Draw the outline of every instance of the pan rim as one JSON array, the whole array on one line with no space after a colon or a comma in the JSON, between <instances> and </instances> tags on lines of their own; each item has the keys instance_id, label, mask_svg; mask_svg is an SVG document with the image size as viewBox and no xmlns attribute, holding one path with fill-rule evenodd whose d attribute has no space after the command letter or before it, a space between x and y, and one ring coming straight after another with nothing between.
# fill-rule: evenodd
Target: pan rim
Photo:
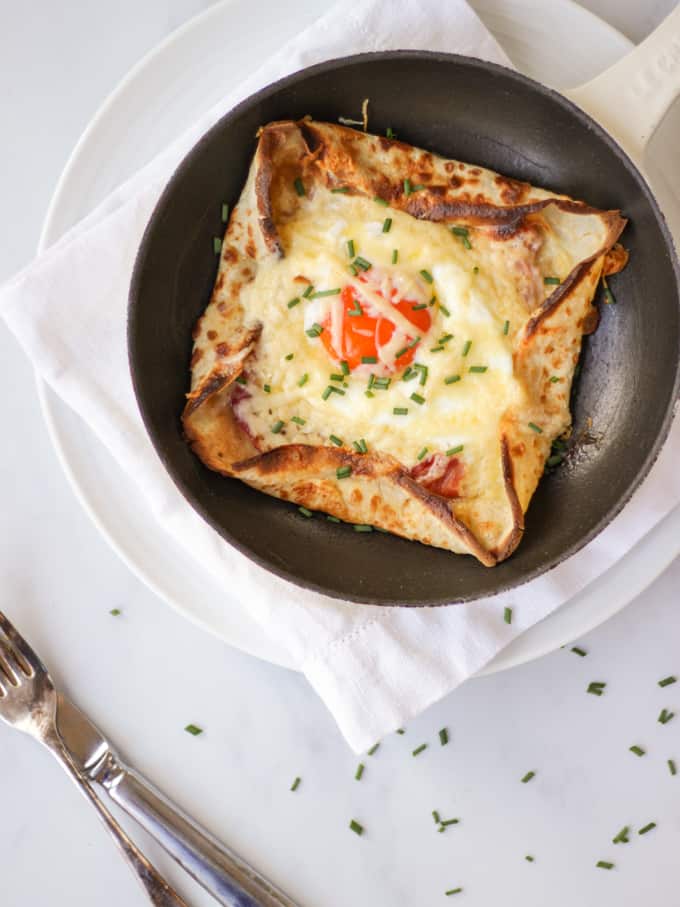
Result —
<instances>
[{"instance_id":1,"label":"pan rim","mask_svg":"<svg viewBox=\"0 0 680 907\"><path fill-rule=\"evenodd\" d=\"M212 141L213 135L259 102L310 77L345 67L374 61L407 60L466 66L495 73L504 79L517 82L566 109L596 135L635 177L643 195L657 221L672 266L680 303L680 263L666 219L644 175L614 138L588 114L562 94L513 69L474 57L436 51L399 49L387 51L376 51L333 58L298 70L267 85L250 95L216 121L185 155L167 182L155 206L138 247L130 284L127 312L128 365L137 405L148 436L167 473L190 506L229 544L259 566L290 583L334 599L361 604L404 607L430 607L472 602L493 597L518 588L548 573L580 551L603 531L625 507L651 471L666 441L674 416L675 404L680 396L680 326L675 340L678 351L673 382L661 426L641 466L620 497L583 536L552 558L515 578L499 582L493 591L480 594L460 594L454 598L424 597L411 601L358 593L350 595L301 577L283 567L274 559L260 555L212 516L175 470L172 462L152 429L152 419L144 401L144 390L137 371L136 328L145 258L159 221L175 188L205 145Z\"/></svg>"}]
</instances>

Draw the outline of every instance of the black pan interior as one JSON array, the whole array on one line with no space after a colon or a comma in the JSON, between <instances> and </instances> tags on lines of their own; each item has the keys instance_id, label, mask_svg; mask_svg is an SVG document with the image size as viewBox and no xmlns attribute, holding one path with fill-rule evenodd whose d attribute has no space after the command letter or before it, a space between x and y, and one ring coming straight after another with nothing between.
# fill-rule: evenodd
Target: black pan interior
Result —
<instances>
[{"instance_id":1,"label":"black pan interior","mask_svg":"<svg viewBox=\"0 0 680 907\"><path fill-rule=\"evenodd\" d=\"M132 284L129 313L129 360L141 412L160 458L186 498L222 536L265 567L297 583L339 597L370 603L420 605L469 600L514 587L550 568L580 548L612 519L650 468L669 427L672 404L677 394L680 327L676 263L667 229L647 186L628 159L600 128L561 96L511 71L481 61L450 55L406 51L356 56L315 66L261 91L221 120L188 155L162 195L141 245ZM622 238L631 255L628 267L611 281L617 304L601 306L600 329L586 341L573 404L576 434L586 431L597 443L583 444L573 462L544 477L528 510L524 540L511 559L490 570L473 560L380 533L360 534L319 517L305 520L293 507L205 469L181 438L180 415L187 386L193 324L209 300L216 267L212 236L221 235L221 202L237 200L253 153L257 128L270 121L307 115L333 122L340 116L357 117L364 97L369 97L369 130L381 134L389 126L405 141L585 200L600 208L620 208L631 221Z\"/></svg>"}]
</instances>

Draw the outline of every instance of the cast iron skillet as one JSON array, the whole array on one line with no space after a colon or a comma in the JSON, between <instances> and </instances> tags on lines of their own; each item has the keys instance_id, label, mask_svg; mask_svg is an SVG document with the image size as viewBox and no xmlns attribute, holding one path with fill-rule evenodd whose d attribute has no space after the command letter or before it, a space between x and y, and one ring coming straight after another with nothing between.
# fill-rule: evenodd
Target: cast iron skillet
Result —
<instances>
[{"instance_id":1,"label":"cast iron skillet","mask_svg":"<svg viewBox=\"0 0 680 907\"><path fill-rule=\"evenodd\" d=\"M513 71L475 59L437 53L398 51L348 57L307 68L253 95L218 122L189 153L168 184L149 223L139 251L131 287L128 328L130 366L141 414L160 458L186 499L225 539L266 568L298 584L338 597L377 604L431 605L470 600L517 586L555 566L594 537L622 508L650 468L667 433L677 392L680 355L680 316L677 266L669 233L651 193L630 160L601 128L562 96ZM389 125L403 141L583 199L600 208L620 208L630 221L622 240L630 252L630 265L610 282L618 304L600 306L602 317L598 331L586 341L572 405L576 434L589 430L599 443L583 445L572 463L543 478L527 513L525 537L514 556L493 569L485 568L474 560L381 533L357 534L351 527L302 517L294 507L206 469L183 440L179 419L188 385L192 326L208 302L216 270L212 236L221 235L221 203L238 199L254 150L257 127L270 121L310 115L329 122L357 114L365 97L370 99L369 131L383 133Z\"/></svg>"}]
</instances>

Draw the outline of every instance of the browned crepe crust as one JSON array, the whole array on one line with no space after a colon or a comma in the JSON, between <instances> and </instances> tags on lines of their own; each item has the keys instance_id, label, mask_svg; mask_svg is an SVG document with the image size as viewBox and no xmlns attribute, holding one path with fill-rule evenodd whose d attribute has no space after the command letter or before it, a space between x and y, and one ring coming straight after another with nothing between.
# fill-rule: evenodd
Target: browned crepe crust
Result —
<instances>
[{"instance_id":1,"label":"browned crepe crust","mask_svg":"<svg viewBox=\"0 0 680 907\"><path fill-rule=\"evenodd\" d=\"M604 211L483 169L443 158L397 141L307 119L272 123L262 129L246 185L231 218L223 244L220 267L211 302L195 327L191 388L183 415L184 430L193 450L209 468L240 479L269 494L353 523L374 525L402 536L459 553L470 553L489 567L509 556L522 539L525 511L542 474L552 441L569 426L569 393L583 333L589 333L597 322L597 311L591 303L606 260L606 274L624 267L627 255L615 244L626 222L617 211ZM514 347L514 370L527 387L530 405L503 414L498 445L506 498L496 502L446 500L418 484L403 465L386 453L357 454L324 446L286 444L261 453L234 416L230 401L232 386L258 342L261 326L247 327L239 293L265 259L284 255L276 225L294 216L299 201L293 183L301 177L307 193L341 187L350 194L380 198L417 219L494 228L498 241L509 239L552 204L561 216L583 216L598 236L598 249L579 261L568 276L529 317ZM336 469L351 465L351 477L338 480ZM406 192L406 180L425 187L416 193ZM543 427L541 432L530 429L530 423Z\"/></svg>"}]
</instances>

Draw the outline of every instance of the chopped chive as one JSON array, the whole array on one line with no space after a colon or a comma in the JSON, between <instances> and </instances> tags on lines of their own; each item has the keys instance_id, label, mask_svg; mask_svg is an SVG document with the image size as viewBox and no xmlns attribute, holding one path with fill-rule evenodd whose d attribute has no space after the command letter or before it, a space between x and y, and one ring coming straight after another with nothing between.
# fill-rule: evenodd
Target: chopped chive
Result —
<instances>
[{"instance_id":1,"label":"chopped chive","mask_svg":"<svg viewBox=\"0 0 680 907\"><path fill-rule=\"evenodd\" d=\"M294 181L295 190L298 196L302 197L306 194L304 185L301 178L297 177Z\"/></svg>"},{"instance_id":2,"label":"chopped chive","mask_svg":"<svg viewBox=\"0 0 680 907\"><path fill-rule=\"evenodd\" d=\"M421 396L422 395L416 393L412 393L409 398L419 405L423 405L425 402L425 398Z\"/></svg>"},{"instance_id":3,"label":"chopped chive","mask_svg":"<svg viewBox=\"0 0 680 907\"><path fill-rule=\"evenodd\" d=\"M630 751L639 757L645 756L646 752L644 749L637 745L632 745L634 746L629 747L629 752Z\"/></svg>"},{"instance_id":4,"label":"chopped chive","mask_svg":"<svg viewBox=\"0 0 680 907\"><path fill-rule=\"evenodd\" d=\"M619 843L629 843L628 832L629 834L629 825L622 828L612 840L612 843L616 844Z\"/></svg>"},{"instance_id":5,"label":"chopped chive","mask_svg":"<svg viewBox=\"0 0 680 907\"><path fill-rule=\"evenodd\" d=\"M447 745L449 741L448 731L446 728L442 728L439 733L440 744L443 746Z\"/></svg>"},{"instance_id":6,"label":"chopped chive","mask_svg":"<svg viewBox=\"0 0 680 907\"><path fill-rule=\"evenodd\" d=\"M532 431L533 431L539 434L543 433L543 429L534 423L529 421L528 426Z\"/></svg>"},{"instance_id":7,"label":"chopped chive","mask_svg":"<svg viewBox=\"0 0 680 907\"><path fill-rule=\"evenodd\" d=\"M310 283L305 290L302 295L304 298L308 298L312 293L314 290L314 286Z\"/></svg>"},{"instance_id":8,"label":"chopped chive","mask_svg":"<svg viewBox=\"0 0 680 907\"><path fill-rule=\"evenodd\" d=\"M672 684L676 682L677 678L674 676L669 676L657 682L660 687L664 687Z\"/></svg>"},{"instance_id":9,"label":"chopped chive","mask_svg":"<svg viewBox=\"0 0 680 907\"><path fill-rule=\"evenodd\" d=\"M412 311L417 311L425 309L428 307L428 303L420 303L412 306Z\"/></svg>"},{"instance_id":10,"label":"chopped chive","mask_svg":"<svg viewBox=\"0 0 680 907\"><path fill-rule=\"evenodd\" d=\"M352 467L348 465L349 466L344 466L336 468L336 478L341 479L348 478L352 473Z\"/></svg>"},{"instance_id":11,"label":"chopped chive","mask_svg":"<svg viewBox=\"0 0 680 907\"><path fill-rule=\"evenodd\" d=\"M668 759L667 762L668 767L671 775L676 775L677 771L676 765L673 759Z\"/></svg>"},{"instance_id":12,"label":"chopped chive","mask_svg":"<svg viewBox=\"0 0 680 907\"><path fill-rule=\"evenodd\" d=\"M336 288L320 291L315 292L308 298L313 299L320 298L341 294L341 288Z\"/></svg>"},{"instance_id":13,"label":"chopped chive","mask_svg":"<svg viewBox=\"0 0 680 907\"><path fill-rule=\"evenodd\" d=\"M408 345L407 347L401 348L395 355L395 360L399 358L405 354L409 350Z\"/></svg>"},{"instance_id":14,"label":"chopped chive","mask_svg":"<svg viewBox=\"0 0 680 907\"><path fill-rule=\"evenodd\" d=\"M222 247L222 239L219 237L213 237L213 250L216 255L220 254Z\"/></svg>"},{"instance_id":15,"label":"chopped chive","mask_svg":"<svg viewBox=\"0 0 680 907\"><path fill-rule=\"evenodd\" d=\"M447 827L454 824L459 824L460 819L456 818L440 821L440 831Z\"/></svg>"},{"instance_id":16,"label":"chopped chive","mask_svg":"<svg viewBox=\"0 0 680 907\"><path fill-rule=\"evenodd\" d=\"M410 366L407 366L402 376L402 380L407 381L412 379L416 377L418 373Z\"/></svg>"},{"instance_id":17,"label":"chopped chive","mask_svg":"<svg viewBox=\"0 0 680 907\"><path fill-rule=\"evenodd\" d=\"M364 364L376 364L378 360L377 361L377 357L373 356L362 356L360 361Z\"/></svg>"},{"instance_id":18,"label":"chopped chive","mask_svg":"<svg viewBox=\"0 0 680 907\"><path fill-rule=\"evenodd\" d=\"M409 411L407 407L394 407L393 410L393 414L396 415L407 415Z\"/></svg>"},{"instance_id":19,"label":"chopped chive","mask_svg":"<svg viewBox=\"0 0 680 907\"><path fill-rule=\"evenodd\" d=\"M389 233L392 223L392 218L386 218L383 223L382 232L385 233Z\"/></svg>"},{"instance_id":20,"label":"chopped chive","mask_svg":"<svg viewBox=\"0 0 680 907\"><path fill-rule=\"evenodd\" d=\"M439 302L438 307L442 314L448 317L450 316L450 312L449 310L443 303Z\"/></svg>"},{"instance_id":21,"label":"chopped chive","mask_svg":"<svg viewBox=\"0 0 680 907\"><path fill-rule=\"evenodd\" d=\"M474 266L472 270L473 272L473 274L477 275L479 272L479 268L478 266Z\"/></svg>"},{"instance_id":22,"label":"chopped chive","mask_svg":"<svg viewBox=\"0 0 680 907\"><path fill-rule=\"evenodd\" d=\"M571 651L578 655L584 658L587 654L587 652L581 648L576 646L575 646L571 648Z\"/></svg>"},{"instance_id":23,"label":"chopped chive","mask_svg":"<svg viewBox=\"0 0 680 907\"><path fill-rule=\"evenodd\" d=\"M363 310L358 300L355 298L353 301L353 308L347 311L348 316L353 317L359 317L363 315Z\"/></svg>"},{"instance_id":24,"label":"chopped chive","mask_svg":"<svg viewBox=\"0 0 680 907\"><path fill-rule=\"evenodd\" d=\"M388 201L376 195L373 199L374 202L383 206L387 206L389 205Z\"/></svg>"},{"instance_id":25,"label":"chopped chive","mask_svg":"<svg viewBox=\"0 0 680 907\"><path fill-rule=\"evenodd\" d=\"M341 447L343 446L343 442L340 438L335 435L331 434L330 436L329 434L329 440L335 445Z\"/></svg>"},{"instance_id":26,"label":"chopped chive","mask_svg":"<svg viewBox=\"0 0 680 907\"><path fill-rule=\"evenodd\" d=\"M372 398L375 396L373 392L369 389L364 392L366 397L371 398Z\"/></svg>"},{"instance_id":27,"label":"chopped chive","mask_svg":"<svg viewBox=\"0 0 680 907\"><path fill-rule=\"evenodd\" d=\"M469 240L468 228L453 226L450 231L455 235L460 238L464 248L469 249L473 248Z\"/></svg>"},{"instance_id":28,"label":"chopped chive","mask_svg":"<svg viewBox=\"0 0 680 907\"><path fill-rule=\"evenodd\" d=\"M349 828L360 836L363 834L364 829L362 825L353 819L350 821Z\"/></svg>"},{"instance_id":29,"label":"chopped chive","mask_svg":"<svg viewBox=\"0 0 680 907\"><path fill-rule=\"evenodd\" d=\"M289 353L284 357L286 361L291 361L294 357L294 353Z\"/></svg>"},{"instance_id":30,"label":"chopped chive","mask_svg":"<svg viewBox=\"0 0 680 907\"><path fill-rule=\"evenodd\" d=\"M412 756L416 757L426 749L428 745L427 743L423 743L415 749L413 750L412 755Z\"/></svg>"},{"instance_id":31,"label":"chopped chive","mask_svg":"<svg viewBox=\"0 0 680 907\"><path fill-rule=\"evenodd\" d=\"M550 377L550 383L556 383L560 380L558 376L554 375Z\"/></svg>"},{"instance_id":32,"label":"chopped chive","mask_svg":"<svg viewBox=\"0 0 680 907\"><path fill-rule=\"evenodd\" d=\"M390 139L392 139L396 137L396 132L395 134L391 127L387 127L386 132L386 137Z\"/></svg>"},{"instance_id":33,"label":"chopped chive","mask_svg":"<svg viewBox=\"0 0 680 907\"><path fill-rule=\"evenodd\" d=\"M283 428L285 424L283 420L277 420L271 428L272 433L276 434L280 433Z\"/></svg>"},{"instance_id":34,"label":"chopped chive","mask_svg":"<svg viewBox=\"0 0 680 907\"><path fill-rule=\"evenodd\" d=\"M559 278L552 276L544 277L544 285L559 285L561 282Z\"/></svg>"},{"instance_id":35,"label":"chopped chive","mask_svg":"<svg viewBox=\"0 0 680 907\"><path fill-rule=\"evenodd\" d=\"M385 390L389 388L391 382L391 378L387 377L374 377L373 384L372 386L378 389Z\"/></svg>"},{"instance_id":36,"label":"chopped chive","mask_svg":"<svg viewBox=\"0 0 680 907\"><path fill-rule=\"evenodd\" d=\"M359 532L365 533L372 532L374 528L370 525L364 524L354 524L353 527L354 531Z\"/></svg>"},{"instance_id":37,"label":"chopped chive","mask_svg":"<svg viewBox=\"0 0 680 907\"><path fill-rule=\"evenodd\" d=\"M664 724L668 723L674 716L673 712L668 711L664 708L661 712L657 720L661 723Z\"/></svg>"},{"instance_id":38,"label":"chopped chive","mask_svg":"<svg viewBox=\"0 0 680 907\"><path fill-rule=\"evenodd\" d=\"M322 398L323 400L327 400L330 396L333 390L332 386L328 385L322 393Z\"/></svg>"},{"instance_id":39,"label":"chopped chive","mask_svg":"<svg viewBox=\"0 0 680 907\"><path fill-rule=\"evenodd\" d=\"M472 345L472 341L471 340L467 340L464 345L463 348L462 352L462 356L465 357L467 356L470 350Z\"/></svg>"},{"instance_id":40,"label":"chopped chive","mask_svg":"<svg viewBox=\"0 0 680 907\"><path fill-rule=\"evenodd\" d=\"M287 303L287 309L291 309L297 305L300 301L300 297L296 297L292 299Z\"/></svg>"},{"instance_id":41,"label":"chopped chive","mask_svg":"<svg viewBox=\"0 0 680 907\"><path fill-rule=\"evenodd\" d=\"M526 855L525 858L526 861L530 862L534 862L535 858L531 855Z\"/></svg>"},{"instance_id":42,"label":"chopped chive","mask_svg":"<svg viewBox=\"0 0 680 907\"><path fill-rule=\"evenodd\" d=\"M419 382L422 387L426 384L429 372L428 367L422 364L416 363L414 366L414 370L420 373Z\"/></svg>"},{"instance_id":43,"label":"chopped chive","mask_svg":"<svg viewBox=\"0 0 680 907\"><path fill-rule=\"evenodd\" d=\"M605 278L603 278L603 284L605 300L605 304L615 304L616 300Z\"/></svg>"},{"instance_id":44,"label":"chopped chive","mask_svg":"<svg viewBox=\"0 0 680 907\"><path fill-rule=\"evenodd\" d=\"M446 891L444 895L449 896L454 895L463 891L462 887L456 887L458 888L451 889Z\"/></svg>"},{"instance_id":45,"label":"chopped chive","mask_svg":"<svg viewBox=\"0 0 680 907\"><path fill-rule=\"evenodd\" d=\"M303 387L308 381L309 379L309 375L308 373L304 373L300 378L297 383L299 387Z\"/></svg>"},{"instance_id":46,"label":"chopped chive","mask_svg":"<svg viewBox=\"0 0 680 907\"><path fill-rule=\"evenodd\" d=\"M461 379L460 375L451 375L444 379L444 383L448 385L451 384L455 383L461 380Z\"/></svg>"},{"instance_id":47,"label":"chopped chive","mask_svg":"<svg viewBox=\"0 0 680 907\"><path fill-rule=\"evenodd\" d=\"M334 523L338 523L342 522L340 519L332 515L328 514L326 516L327 521L333 522Z\"/></svg>"},{"instance_id":48,"label":"chopped chive","mask_svg":"<svg viewBox=\"0 0 680 907\"><path fill-rule=\"evenodd\" d=\"M508 335L510 323L509 320L505 320L503 328L503 333L504 335Z\"/></svg>"},{"instance_id":49,"label":"chopped chive","mask_svg":"<svg viewBox=\"0 0 680 907\"><path fill-rule=\"evenodd\" d=\"M355 780L360 780L363 774L364 770L365 767L363 763L359 763L355 774Z\"/></svg>"},{"instance_id":50,"label":"chopped chive","mask_svg":"<svg viewBox=\"0 0 680 907\"><path fill-rule=\"evenodd\" d=\"M429 271L425 269L421 269L419 273L427 283L432 284L434 281L433 277Z\"/></svg>"},{"instance_id":51,"label":"chopped chive","mask_svg":"<svg viewBox=\"0 0 680 907\"><path fill-rule=\"evenodd\" d=\"M356 256L354 260L354 265L361 270L365 271L369 270L372 266L371 262L370 262L361 256Z\"/></svg>"},{"instance_id":52,"label":"chopped chive","mask_svg":"<svg viewBox=\"0 0 680 907\"><path fill-rule=\"evenodd\" d=\"M440 345L429 349L431 353L435 353L446 350L445 349L445 347Z\"/></svg>"},{"instance_id":53,"label":"chopped chive","mask_svg":"<svg viewBox=\"0 0 680 907\"><path fill-rule=\"evenodd\" d=\"M482 373L486 372L488 368L487 366L476 365L469 368L469 372L474 373Z\"/></svg>"},{"instance_id":54,"label":"chopped chive","mask_svg":"<svg viewBox=\"0 0 680 907\"><path fill-rule=\"evenodd\" d=\"M421 338L420 336L417 336L408 344L407 349L411 349L413 348L420 342Z\"/></svg>"},{"instance_id":55,"label":"chopped chive","mask_svg":"<svg viewBox=\"0 0 680 907\"><path fill-rule=\"evenodd\" d=\"M608 870L614 869L614 865L612 862L604 861L599 861L596 863L596 867Z\"/></svg>"},{"instance_id":56,"label":"chopped chive","mask_svg":"<svg viewBox=\"0 0 680 907\"><path fill-rule=\"evenodd\" d=\"M418 452L417 459L418 461L422 460L428 452L428 448L427 447L423 447L419 453Z\"/></svg>"},{"instance_id":57,"label":"chopped chive","mask_svg":"<svg viewBox=\"0 0 680 907\"><path fill-rule=\"evenodd\" d=\"M412 190L411 179L405 178L403 182L403 186L404 194L407 198L411 194Z\"/></svg>"},{"instance_id":58,"label":"chopped chive","mask_svg":"<svg viewBox=\"0 0 680 907\"><path fill-rule=\"evenodd\" d=\"M290 789L292 791L296 791L299 786L301 782L301 778L300 777L296 777L293 782Z\"/></svg>"},{"instance_id":59,"label":"chopped chive","mask_svg":"<svg viewBox=\"0 0 680 907\"><path fill-rule=\"evenodd\" d=\"M120 608L114 608L109 611L110 615L115 616L120 616L122 612Z\"/></svg>"},{"instance_id":60,"label":"chopped chive","mask_svg":"<svg viewBox=\"0 0 680 907\"><path fill-rule=\"evenodd\" d=\"M245 385L247 384L247 380L245 376L241 374L242 375L239 375L234 379L236 383L237 383L241 385Z\"/></svg>"},{"instance_id":61,"label":"chopped chive","mask_svg":"<svg viewBox=\"0 0 680 907\"><path fill-rule=\"evenodd\" d=\"M650 822L638 831L638 835L643 835L647 833L656 827L656 823L654 822Z\"/></svg>"},{"instance_id":62,"label":"chopped chive","mask_svg":"<svg viewBox=\"0 0 680 907\"><path fill-rule=\"evenodd\" d=\"M185 731L193 736L197 736L203 733L203 729L195 724L188 724L184 729Z\"/></svg>"},{"instance_id":63,"label":"chopped chive","mask_svg":"<svg viewBox=\"0 0 680 907\"><path fill-rule=\"evenodd\" d=\"M329 377L331 381L334 381L340 383L344 383L345 376L339 373L332 373Z\"/></svg>"},{"instance_id":64,"label":"chopped chive","mask_svg":"<svg viewBox=\"0 0 680 907\"><path fill-rule=\"evenodd\" d=\"M446 456L451 456L455 455L459 453L464 449L464 445L461 444L454 447L450 448L446 451Z\"/></svg>"},{"instance_id":65,"label":"chopped chive","mask_svg":"<svg viewBox=\"0 0 680 907\"><path fill-rule=\"evenodd\" d=\"M437 810L433 810L432 813L433 819L436 824L440 824L440 816Z\"/></svg>"},{"instance_id":66,"label":"chopped chive","mask_svg":"<svg viewBox=\"0 0 680 907\"><path fill-rule=\"evenodd\" d=\"M344 194L349 192L349 187L345 186L341 186L343 187L338 187L331 189L331 192L335 194L340 193Z\"/></svg>"},{"instance_id":67,"label":"chopped chive","mask_svg":"<svg viewBox=\"0 0 680 907\"><path fill-rule=\"evenodd\" d=\"M346 376L350 374L350 370L348 362L345 360L343 360L339 362L342 373Z\"/></svg>"},{"instance_id":68,"label":"chopped chive","mask_svg":"<svg viewBox=\"0 0 680 907\"><path fill-rule=\"evenodd\" d=\"M393 249L392 254L392 264L397 264L398 260L398 249Z\"/></svg>"},{"instance_id":69,"label":"chopped chive","mask_svg":"<svg viewBox=\"0 0 680 907\"><path fill-rule=\"evenodd\" d=\"M558 454L549 457L546 462L546 467L552 468L557 466L564 461L564 457L562 454Z\"/></svg>"},{"instance_id":70,"label":"chopped chive","mask_svg":"<svg viewBox=\"0 0 680 907\"><path fill-rule=\"evenodd\" d=\"M347 248L348 256L353 259L355 256L355 244L353 239L347 240Z\"/></svg>"},{"instance_id":71,"label":"chopped chive","mask_svg":"<svg viewBox=\"0 0 680 907\"><path fill-rule=\"evenodd\" d=\"M437 342L440 344L445 344L449 342L455 336L452 334L448 333L441 336Z\"/></svg>"},{"instance_id":72,"label":"chopped chive","mask_svg":"<svg viewBox=\"0 0 680 907\"><path fill-rule=\"evenodd\" d=\"M305 425L306 424L306 420L296 415L291 417L291 421L301 426Z\"/></svg>"},{"instance_id":73,"label":"chopped chive","mask_svg":"<svg viewBox=\"0 0 680 907\"><path fill-rule=\"evenodd\" d=\"M603 695L604 689L607 683L603 682L590 682L587 688L586 692L592 694L599 696Z\"/></svg>"},{"instance_id":74,"label":"chopped chive","mask_svg":"<svg viewBox=\"0 0 680 907\"><path fill-rule=\"evenodd\" d=\"M226 203L222 203L221 210L221 217L222 223L227 223L229 214L229 205Z\"/></svg>"},{"instance_id":75,"label":"chopped chive","mask_svg":"<svg viewBox=\"0 0 680 907\"><path fill-rule=\"evenodd\" d=\"M301 514L307 518L311 518L313 515L312 511L303 506L298 506L298 510Z\"/></svg>"},{"instance_id":76,"label":"chopped chive","mask_svg":"<svg viewBox=\"0 0 680 907\"><path fill-rule=\"evenodd\" d=\"M354 265L350 264L348 269L353 276L357 276L358 275L358 271L356 267Z\"/></svg>"},{"instance_id":77,"label":"chopped chive","mask_svg":"<svg viewBox=\"0 0 680 907\"><path fill-rule=\"evenodd\" d=\"M371 756L376 752L380 745L380 741L379 743L374 744L367 752L368 755Z\"/></svg>"},{"instance_id":78,"label":"chopped chive","mask_svg":"<svg viewBox=\"0 0 680 907\"><path fill-rule=\"evenodd\" d=\"M534 778L536 773L534 771L530 771L525 774L525 776L521 779L521 783L527 783L533 779Z\"/></svg>"},{"instance_id":79,"label":"chopped chive","mask_svg":"<svg viewBox=\"0 0 680 907\"><path fill-rule=\"evenodd\" d=\"M512 616L513 612L511 607L504 607L504 622L508 624L512 624Z\"/></svg>"},{"instance_id":80,"label":"chopped chive","mask_svg":"<svg viewBox=\"0 0 680 907\"><path fill-rule=\"evenodd\" d=\"M307 329L305 333L311 338L317 338L323 333L324 327L315 322L310 329Z\"/></svg>"},{"instance_id":81,"label":"chopped chive","mask_svg":"<svg viewBox=\"0 0 680 907\"><path fill-rule=\"evenodd\" d=\"M353 441L353 446L356 451L360 453L364 454L368 452L368 447L365 439L362 438L358 441Z\"/></svg>"}]
</instances>

